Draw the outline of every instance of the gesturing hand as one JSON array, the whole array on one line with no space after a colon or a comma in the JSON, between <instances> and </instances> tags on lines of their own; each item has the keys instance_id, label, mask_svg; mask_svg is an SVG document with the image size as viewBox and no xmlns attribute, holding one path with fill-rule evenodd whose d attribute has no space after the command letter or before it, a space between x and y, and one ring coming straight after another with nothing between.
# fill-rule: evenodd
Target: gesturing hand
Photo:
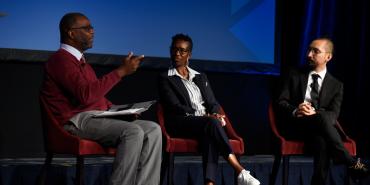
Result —
<instances>
[{"instance_id":1,"label":"gesturing hand","mask_svg":"<svg viewBox=\"0 0 370 185\"><path fill-rule=\"evenodd\" d=\"M129 75L135 72L139 66L140 62L144 59L144 55L136 56L133 55L133 52L129 52L127 57L123 59L122 63L117 70L118 70L119 75L122 77L126 75Z\"/></svg>"}]
</instances>

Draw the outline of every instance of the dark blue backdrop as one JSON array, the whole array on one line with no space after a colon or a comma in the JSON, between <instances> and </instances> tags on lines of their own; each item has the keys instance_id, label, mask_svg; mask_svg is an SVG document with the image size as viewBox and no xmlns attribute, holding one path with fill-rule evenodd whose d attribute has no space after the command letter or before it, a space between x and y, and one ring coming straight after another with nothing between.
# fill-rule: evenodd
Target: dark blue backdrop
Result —
<instances>
[{"instance_id":1,"label":"dark blue backdrop","mask_svg":"<svg viewBox=\"0 0 370 185\"><path fill-rule=\"evenodd\" d=\"M95 38L94 47L87 52L110 54L117 54L124 55L131 51L153 57L167 57L169 53L169 45L172 35L181 32L189 34L194 40L194 47L193 58L198 59L228 62L248 62L273 64L274 60L275 0L188 0L184 1L164 0L137 0L133 1L127 0L116 1L108 0L104 1L94 0L62 0L56 1L34 0L0 0L0 12L8 14L0 18L0 48L11 48L41 50L56 50L59 46L59 36L58 25L61 18L66 12L82 12L90 19L95 29Z\"/></svg>"}]
</instances>

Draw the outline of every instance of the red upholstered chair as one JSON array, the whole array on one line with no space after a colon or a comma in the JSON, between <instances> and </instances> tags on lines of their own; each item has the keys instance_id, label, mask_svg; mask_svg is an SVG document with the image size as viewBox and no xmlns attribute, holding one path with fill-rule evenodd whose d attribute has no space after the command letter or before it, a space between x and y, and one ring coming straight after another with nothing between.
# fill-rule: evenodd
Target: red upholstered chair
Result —
<instances>
[{"instance_id":1,"label":"red upholstered chair","mask_svg":"<svg viewBox=\"0 0 370 185\"><path fill-rule=\"evenodd\" d=\"M173 183L174 156L174 154L179 153L190 153L199 154L198 141L194 139L182 138L171 137L166 131L163 113L163 109L161 105L162 104L158 104L157 111L158 122L159 122L164 138L164 158L162 164L162 172L161 177L163 177L166 172L168 177L167 181L168 185L172 185ZM229 138L229 141L236 156L241 156L244 152L244 143L242 138L237 135L232 126L229 120L226 116L225 120L227 124L226 125L226 132ZM221 113L226 115L222 107L221 109Z\"/></svg>"},{"instance_id":2,"label":"red upholstered chair","mask_svg":"<svg viewBox=\"0 0 370 185\"><path fill-rule=\"evenodd\" d=\"M282 136L279 132L277 128L276 121L276 117L273 109L273 105L271 102L269 105L268 115L271 128L274 136L276 137L278 146L278 151L276 151L270 183L270 185L275 185L275 183L281 160L283 157L283 171L282 185L288 185L289 165L289 157L292 155L300 155L304 154L304 144L302 141L292 140L288 140ZM348 137L343 130L337 121L336 127L342 137L343 142L345 147L349 152L351 156L356 156L356 145L355 141Z\"/></svg>"},{"instance_id":3,"label":"red upholstered chair","mask_svg":"<svg viewBox=\"0 0 370 185\"><path fill-rule=\"evenodd\" d=\"M47 171L50 166L54 154L69 154L77 156L76 177L76 184L84 185L84 157L90 155L115 155L115 148L105 148L96 142L89 140L82 139L71 134L64 130L57 121L47 105L45 99L39 96L42 119L42 124L44 135L44 141L45 149L47 154L44 165L39 178L39 184L44 184L46 176Z\"/></svg>"}]
</instances>

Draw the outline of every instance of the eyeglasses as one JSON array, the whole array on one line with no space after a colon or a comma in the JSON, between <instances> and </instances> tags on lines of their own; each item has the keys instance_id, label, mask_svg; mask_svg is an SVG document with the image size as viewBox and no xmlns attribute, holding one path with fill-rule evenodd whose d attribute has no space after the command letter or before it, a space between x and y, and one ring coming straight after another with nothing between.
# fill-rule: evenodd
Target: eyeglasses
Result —
<instances>
[{"instance_id":1,"label":"eyeglasses","mask_svg":"<svg viewBox=\"0 0 370 185\"><path fill-rule=\"evenodd\" d=\"M313 54L317 55L323 53L331 53L329 52L325 52L318 49L319 48L310 47L309 49L308 47L307 53L313 52Z\"/></svg>"},{"instance_id":2,"label":"eyeglasses","mask_svg":"<svg viewBox=\"0 0 370 185\"><path fill-rule=\"evenodd\" d=\"M89 32L93 30L95 28L93 26L90 25L84 26L72 28L69 29L83 29L85 31Z\"/></svg>"},{"instance_id":3,"label":"eyeglasses","mask_svg":"<svg viewBox=\"0 0 370 185\"><path fill-rule=\"evenodd\" d=\"M179 55L184 55L188 53L190 50L188 49L183 48L171 47L170 50L171 48L171 52L175 53L179 52L181 54Z\"/></svg>"}]
</instances>

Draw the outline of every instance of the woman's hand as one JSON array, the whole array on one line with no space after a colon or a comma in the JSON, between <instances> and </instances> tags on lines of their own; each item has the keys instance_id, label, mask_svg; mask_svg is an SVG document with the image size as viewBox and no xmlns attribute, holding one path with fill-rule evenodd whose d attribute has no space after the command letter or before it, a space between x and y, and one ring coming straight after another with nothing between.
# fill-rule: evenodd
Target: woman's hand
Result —
<instances>
[{"instance_id":1,"label":"woman's hand","mask_svg":"<svg viewBox=\"0 0 370 185\"><path fill-rule=\"evenodd\" d=\"M215 113L211 114L213 115L208 114L208 116L211 116L219 120L221 124L221 125L223 128L226 124L225 117L226 116L221 114Z\"/></svg>"}]
</instances>

